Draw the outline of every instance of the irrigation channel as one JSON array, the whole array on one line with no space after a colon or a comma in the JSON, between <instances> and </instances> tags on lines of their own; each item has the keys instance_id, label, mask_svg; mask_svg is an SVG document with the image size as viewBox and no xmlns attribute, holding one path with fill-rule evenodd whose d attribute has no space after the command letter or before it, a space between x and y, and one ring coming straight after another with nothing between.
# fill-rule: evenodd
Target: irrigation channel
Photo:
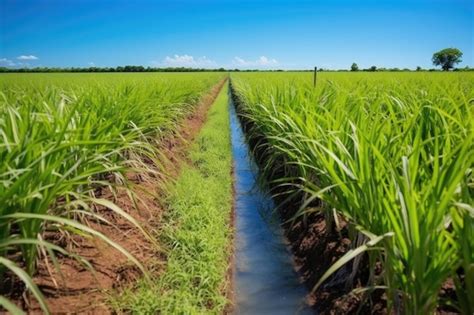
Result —
<instances>
[{"instance_id":1,"label":"irrigation channel","mask_svg":"<svg viewBox=\"0 0 474 315\"><path fill-rule=\"evenodd\" d=\"M235 182L235 286L235 313L240 314L286 314L313 314L305 302L306 288L298 280L298 275L293 268L291 252L286 244L282 229L280 225L280 220L273 210L274 204L265 187L257 185L258 167L252 159L245 137L236 113L231 97L229 97L231 135Z\"/></svg>"}]
</instances>

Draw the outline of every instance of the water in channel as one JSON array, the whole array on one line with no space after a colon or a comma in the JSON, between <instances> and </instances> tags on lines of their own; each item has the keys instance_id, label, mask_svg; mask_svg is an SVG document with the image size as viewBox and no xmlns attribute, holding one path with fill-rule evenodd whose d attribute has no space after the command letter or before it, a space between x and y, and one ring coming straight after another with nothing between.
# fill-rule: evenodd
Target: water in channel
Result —
<instances>
[{"instance_id":1,"label":"water in channel","mask_svg":"<svg viewBox=\"0 0 474 315\"><path fill-rule=\"evenodd\" d=\"M303 284L299 283L297 274L293 268L291 253L285 242L282 229L279 223L279 219L273 210L274 204L264 187L258 187L256 182L258 169L252 158L232 102L230 108L231 134L234 165L235 187L235 227L236 231L235 240L235 314L241 314L276 315L309 314L313 313L305 303L305 296L308 292Z\"/></svg>"}]
</instances>

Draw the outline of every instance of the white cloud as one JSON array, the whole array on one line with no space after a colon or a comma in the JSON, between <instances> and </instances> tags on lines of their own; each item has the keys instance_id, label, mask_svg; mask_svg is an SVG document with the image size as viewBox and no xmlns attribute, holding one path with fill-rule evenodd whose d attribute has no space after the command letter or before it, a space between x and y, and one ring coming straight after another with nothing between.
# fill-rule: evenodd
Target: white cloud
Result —
<instances>
[{"instance_id":1,"label":"white cloud","mask_svg":"<svg viewBox=\"0 0 474 315\"><path fill-rule=\"evenodd\" d=\"M239 57L234 57L233 61L233 65L234 64L242 66L246 66L250 64L251 63Z\"/></svg>"},{"instance_id":2,"label":"white cloud","mask_svg":"<svg viewBox=\"0 0 474 315\"><path fill-rule=\"evenodd\" d=\"M12 67L16 65L14 62L6 58L0 58L0 66L3 66Z\"/></svg>"},{"instance_id":3,"label":"white cloud","mask_svg":"<svg viewBox=\"0 0 474 315\"><path fill-rule=\"evenodd\" d=\"M239 57L234 57L233 61L232 62L233 64L242 67L260 67L267 68L279 65L279 63L276 59L272 58L269 58L265 56L261 56L256 60L255 61L249 60L244 60L243 58Z\"/></svg>"},{"instance_id":4,"label":"white cloud","mask_svg":"<svg viewBox=\"0 0 474 315\"><path fill-rule=\"evenodd\" d=\"M217 63L210 59L205 56L195 58L194 56L189 55L185 54L183 55L179 55L175 54L173 57L168 56L160 62L153 61L152 64L160 66L175 67L185 67L202 68L206 68L217 67Z\"/></svg>"},{"instance_id":5,"label":"white cloud","mask_svg":"<svg viewBox=\"0 0 474 315\"><path fill-rule=\"evenodd\" d=\"M38 60L39 58L33 55L20 55L22 56L18 56L17 59L20 60Z\"/></svg>"},{"instance_id":6,"label":"white cloud","mask_svg":"<svg viewBox=\"0 0 474 315\"><path fill-rule=\"evenodd\" d=\"M93 62L89 62L88 65L92 67L96 66L95 65L95 63Z\"/></svg>"}]
</instances>

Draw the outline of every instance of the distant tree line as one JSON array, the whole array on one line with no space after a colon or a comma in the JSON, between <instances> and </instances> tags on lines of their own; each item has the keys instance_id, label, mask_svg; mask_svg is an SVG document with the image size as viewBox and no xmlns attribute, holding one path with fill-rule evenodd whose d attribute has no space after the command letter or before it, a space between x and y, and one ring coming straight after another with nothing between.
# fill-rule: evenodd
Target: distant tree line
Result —
<instances>
[{"instance_id":1,"label":"distant tree line","mask_svg":"<svg viewBox=\"0 0 474 315\"><path fill-rule=\"evenodd\" d=\"M0 72L205 72L203 71L219 72L230 71L223 68L213 69L196 68L178 67L171 67L161 68L147 67L131 65L126 66L110 67L64 67L66 68L58 67L45 67L23 68L12 68L0 67Z\"/></svg>"},{"instance_id":2,"label":"distant tree line","mask_svg":"<svg viewBox=\"0 0 474 315\"><path fill-rule=\"evenodd\" d=\"M45 67L23 68L14 68L0 67L0 72L11 72L15 73L24 72L37 72L41 73L58 72L241 72L255 72L262 71L281 72L286 71L281 69L271 70L247 69L233 69L217 68L213 69L201 68L177 67L171 67L161 68L127 65L128 66L106 67Z\"/></svg>"},{"instance_id":3,"label":"distant tree line","mask_svg":"<svg viewBox=\"0 0 474 315\"><path fill-rule=\"evenodd\" d=\"M239 72L237 71L250 72L267 71L278 72L285 71L280 69L276 70L265 70L251 69L245 70L220 68L212 69L181 67L172 67L160 68L126 65L127 66L109 67L92 67L78 68L74 67L64 68L55 67L15 68L0 67L0 72L39 72L43 73L54 72L202 72L206 71L211 72ZM435 66L441 66L442 70L447 71L453 69L453 71L474 71L474 69L467 66L463 68L454 68L455 64L460 63L463 54L458 48L446 48L433 54L432 61ZM362 71L370 72L383 71L399 72L397 71L412 71L411 69L405 68L401 69L397 68L377 68L375 65L365 69L359 69L359 66L354 62L349 69L353 72ZM440 71L437 69L424 69L418 66L415 71ZM344 69L338 70L334 70L319 68L316 71L350 71ZM287 71L314 71L312 70L284 70Z\"/></svg>"},{"instance_id":4,"label":"distant tree line","mask_svg":"<svg viewBox=\"0 0 474 315\"><path fill-rule=\"evenodd\" d=\"M470 68L467 66L464 68L454 68L455 65L462 62L462 58L463 54L459 49L455 48L446 48L434 53L432 57L432 61L433 65L437 66L441 66L443 71L448 71L452 69L455 71L473 71L474 69ZM360 71L368 71L372 72L377 71L412 71L406 68L402 69L396 68L377 68L376 66L372 66L369 68L360 70L357 64L353 62L349 70L353 72ZM419 66L416 69L416 71L439 71L433 68L429 69L424 69Z\"/></svg>"},{"instance_id":5,"label":"distant tree line","mask_svg":"<svg viewBox=\"0 0 474 315\"><path fill-rule=\"evenodd\" d=\"M283 72L287 71L302 72L312 72L312 69L302 70L284 70L280 69L272 70L250 69L240 70L242 69L232 69L218 68L214 69L194 68L179 67L157 68L138 66L120 66L116 67L83 67L85 68L73 67L62 68L56 67L46 67L24 68L14 68L0 67L0 73L58 73L69 72L73 73L126 72ZM428 69L425 69L418 67L414 70L406 68L388 68L372 66L368 68L359 69L355 63L348 69L330 69L318 68L318 71L331 72L345 72L349 71L356 72L394 72L417 71L440 71L442 70L432 68ZM467 66L463 68L454 68L453 71L474 71L474 69Z\"/></svg>"},{"instance_id":6,"label":"distant tree line","mask_svg":"<svg viewBox=\"0 0 474 315\"><path fill-rule=\"evenodd\" d=\"M384 68L386 67L377 68L376 66L372 66L368 68L363 69L359 69L359 68L355 62L351 66L350 71L354 72L358 71L373 72L377 71L384 72L396 72L417 71L427 71L431 72L436 71L442 71L442 70L434 68L424 69L423 68L419 66L414 70L407 68L396 68L398 67L390 68ZM469 68L471 67L467 66L463 68L455 68L451 71L474 71L474 68ZM347 70L334 70L337 71L349 71ZM328 70L322 69L319 70L323 71L327 71Z\"/></svg>"}]
</instances>

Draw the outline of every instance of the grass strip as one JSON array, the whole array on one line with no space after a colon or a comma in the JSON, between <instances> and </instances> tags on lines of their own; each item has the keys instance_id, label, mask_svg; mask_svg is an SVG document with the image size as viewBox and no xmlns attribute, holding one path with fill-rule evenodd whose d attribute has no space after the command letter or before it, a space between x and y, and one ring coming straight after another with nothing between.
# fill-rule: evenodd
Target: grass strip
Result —
<instances>
[{"instance_id":1,"label":"grass strip","mask_svg":"<svg viewBox=\"0 0 474 315\"><path fill-rule=\"evenodd\" d=\"M229 303L226 295L229 285L226 275L228 267L232 235L231 220L232 198L231 153L228 106L228 89L227 84L221 91L209 112L207 121L189 151L189 162L182 166L181 172L170 193L167 201L168 209L164 217L160 240L168 248L166 269L152 282L141 281L137 287L123 293L119 299L113 302L119 310L142 314L155 314L159 312L163 314L221 314Z\"/></svg>"}]
</instances>

